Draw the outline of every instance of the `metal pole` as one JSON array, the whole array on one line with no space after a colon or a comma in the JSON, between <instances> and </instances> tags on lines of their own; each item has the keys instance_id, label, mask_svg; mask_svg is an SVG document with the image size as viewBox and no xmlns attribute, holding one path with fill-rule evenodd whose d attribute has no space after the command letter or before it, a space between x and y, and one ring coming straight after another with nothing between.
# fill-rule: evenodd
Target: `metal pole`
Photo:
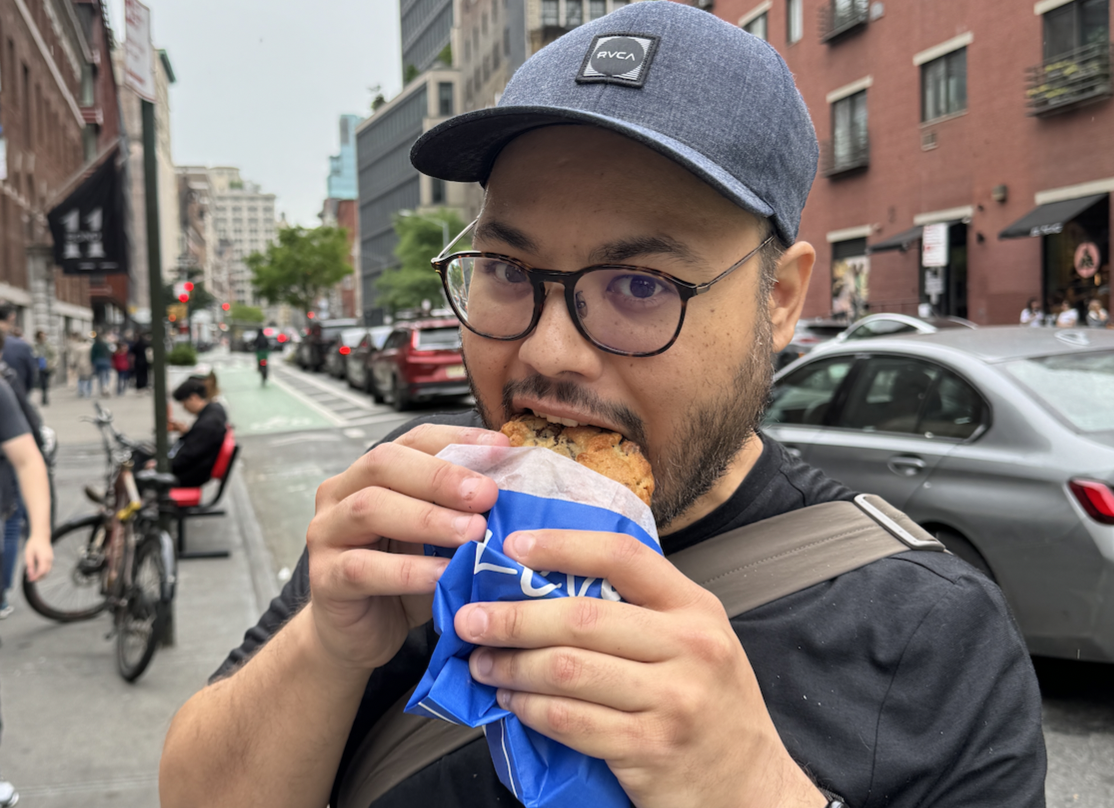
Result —
<instances>
[{"instance_id":1,"label":"metal pole","mask_svg":"<svg viewBox=\"0 0 1114 808\"><path fill-rule=\"evenodd\" d=\"M144 157L145 192L151 323L151 339L153 355L156 457L158 470L163 473L168 471L166 356L164 324L165 303L163 299L163 289L157 185L157 167L155 137L154 106L151 102L141 101Z\"/></svg>"},{"instance_id":2,"label":"metal pole","mask_svg":"<svg viewBox=\"0 0 1114 808\"><path fill-rule=\"evenodd\" d=\"M155 135L154 104L145 100L141 100L143 139L149 286L154 382L155 433L157 468L161 472L168 472L167 390L166 385L166 352L164 326L165 306L163 299L163 289L157 183L157 167ZM163 630L162 645L172 648L176 643L176 635L174 602L171 601ZM167 517L159 519L162 530L168 529Z\"/></svg>"}]
</instances>

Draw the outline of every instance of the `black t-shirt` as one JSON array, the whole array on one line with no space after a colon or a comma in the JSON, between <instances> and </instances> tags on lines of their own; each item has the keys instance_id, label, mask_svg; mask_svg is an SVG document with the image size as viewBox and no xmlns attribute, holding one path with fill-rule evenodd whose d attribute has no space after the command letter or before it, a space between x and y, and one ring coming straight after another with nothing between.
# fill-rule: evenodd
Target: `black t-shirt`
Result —
<instances>
[{"instance_id":1,"label":"black t-shirt","mask_svg":"<svg viewBox=\"0 0 1114 808\"><path fill-rule=\"evenodd\" d=\"M852 808L975 806L1043 807L1046 763L1039 691L1026 648L998 587L951 555L912 551L892 556L755 609L731 620L762 690L770 714L789 752L821 787L841 795ZM777 442L763 436L763 455L730 500L696 523L662 539L667 554L735 528L816 503L853 498L850 491L787 453ZM375 808L409 808L417 804L457 808L519 804L498 780L482 737L422 770L376 801ZM437 638L430 624L412 631L394 660L372 673L341 761L338 783L363 737L374 722L422 676ZM290 582L213 677L227 676L288 620L308 598L308 563L304 553ZM421 421L478 426L474 414L424 417L387 436L389 441Z\"/></svg>"},{"instance_id":2,"label":"black t-shirt","mask_svg":"<svg viewBox=\"0 0 1114 808\"><path fill-rule=\"evenodd\" d=\"M4 377L0 373L0 445L30 432L31 429L16 394ZM14 469L0 448L0 519L6 519L14 509L18 500L18 483Z\"/></svg>"},{"instance_id":3,"label":"black t-shirt","mask_svg":"<svg viewBox=\"0 0 1114 808\"><path fill-rule=\"evenodd\" d=\"M201 486L210 479L213 467L216 462L227 431L227 416L222 406L215 402L210 402L201 411L190 429L182 435L169 452L170 470L178 479L182 486L193 487Z\"/></svg>"}]
</instances>

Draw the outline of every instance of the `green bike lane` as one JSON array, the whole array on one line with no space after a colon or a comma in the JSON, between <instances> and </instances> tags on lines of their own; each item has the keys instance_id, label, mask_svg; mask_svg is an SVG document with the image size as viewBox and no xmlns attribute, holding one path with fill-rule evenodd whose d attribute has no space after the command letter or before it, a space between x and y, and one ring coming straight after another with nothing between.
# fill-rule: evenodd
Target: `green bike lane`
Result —
<instances>
[{"instance_id":1,"label":"green bike lane","mask_svg":"<svg viewBox=\"0 0 1114 808\"><path fill-rule=\"evenodd\" d=\"M250 364L244 360L249 356L229 356L224 361L212 362L230 419L239 437L332 428L336 425L321 411L297 396L272 377L266 385L262 384L252 356Z\"/></svg>"}]
</instances>

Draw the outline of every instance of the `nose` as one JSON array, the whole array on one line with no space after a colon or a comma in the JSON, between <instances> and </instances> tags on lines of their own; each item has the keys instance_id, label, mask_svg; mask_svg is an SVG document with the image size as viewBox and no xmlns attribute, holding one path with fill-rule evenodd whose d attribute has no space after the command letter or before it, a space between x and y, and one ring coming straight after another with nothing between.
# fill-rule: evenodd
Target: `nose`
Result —
<instances>
[{"instance_id":1,"label":"nose","mask_svg":"<svg viewBox=\"0 0 1114 808\"><path fill-rule=\"evenodd\" d=\"M564 288L561 284L546 283L546 296L538 323L533 331L524 339L519 348L519 358L541 375L554 378L569 374L574 374L584 379L595 379L601 371L603 352L599 351L580 334L570 315L566 301Z\"/></svg>"}]
</instances>

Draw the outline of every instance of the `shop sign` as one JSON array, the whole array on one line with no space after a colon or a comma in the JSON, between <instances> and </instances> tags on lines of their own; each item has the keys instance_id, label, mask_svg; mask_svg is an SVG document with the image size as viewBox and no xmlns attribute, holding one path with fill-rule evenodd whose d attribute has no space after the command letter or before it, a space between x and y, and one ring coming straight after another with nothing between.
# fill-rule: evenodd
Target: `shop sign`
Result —
<instances>
[{"instance_id":1,"label":"shop sign","mask_svg":"<svg viewBox=\"0 0 1114 808\"><path fill-rule=\"evenodd\" d=\"M948 264L948 236L949 226L945 223L924 225L922 236L922 267L942 267Z\"/></svg>"},{"instance_id":2,"label":"shop sign","mask_svg":"<svg viewBox=\"0 0 1114 808\"><path fill-rule=\"evenodd\" d=\"M1083 242L1077 247L1074 256L1074 268L1077 275L1084 279L1090 279L1095 275L1099 265L1100 257L1097 245L1091 242Z\"/></svg>"},{"instance_id":3,"label":"shop sign","mask_svg":"<svg viewBox=\"0 0 1114 808\"><path fill-rule=\"evenodd\" d=\"M125 47L125 84L142 99L152 103L157 101L154 79L153 54L150 32L150 10L137 0L126 0L125 7L126 34Z\"/></svg>"}]
</instances>

